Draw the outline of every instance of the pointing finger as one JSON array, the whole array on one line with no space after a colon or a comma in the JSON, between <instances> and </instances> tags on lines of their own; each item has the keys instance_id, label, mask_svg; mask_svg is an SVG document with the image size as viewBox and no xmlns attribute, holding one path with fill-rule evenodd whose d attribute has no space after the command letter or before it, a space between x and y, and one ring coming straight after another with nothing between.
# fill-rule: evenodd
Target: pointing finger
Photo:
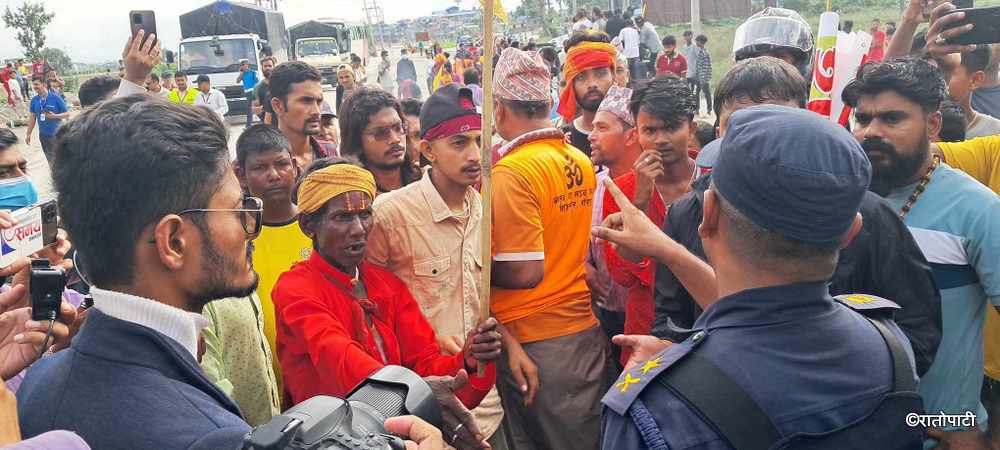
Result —
<instances>
[{"instance_id":1,"label":"pointing finger","mask_svg":"<svg viewBox=\"0 0 1000 450\"><path fill-rule=\"evenodd\" d=\"M605 180L605 185L608 191L620 208L623 213L629 210L629 208L635 209L631 202L623 192L618 187L610 177Z\"/></svg>"}]
</instances>

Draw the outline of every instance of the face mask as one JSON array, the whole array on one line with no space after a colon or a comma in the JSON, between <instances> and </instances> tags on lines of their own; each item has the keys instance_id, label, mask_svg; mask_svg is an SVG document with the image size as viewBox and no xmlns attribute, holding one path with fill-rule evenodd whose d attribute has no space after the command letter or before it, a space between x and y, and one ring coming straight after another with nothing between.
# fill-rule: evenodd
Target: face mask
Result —
<instances>
[{"instance_id":1,"label":"face mask","mask_svg":"<svg viewBox=\"0 0 1000 450\"><path fill-rule=\"evenodd\" d=\"M37 191L28 177L23 176L6 180L0 181L0 209L17 210L33 204L37 203L38 199Z\"/></svg>"}]
</instances>

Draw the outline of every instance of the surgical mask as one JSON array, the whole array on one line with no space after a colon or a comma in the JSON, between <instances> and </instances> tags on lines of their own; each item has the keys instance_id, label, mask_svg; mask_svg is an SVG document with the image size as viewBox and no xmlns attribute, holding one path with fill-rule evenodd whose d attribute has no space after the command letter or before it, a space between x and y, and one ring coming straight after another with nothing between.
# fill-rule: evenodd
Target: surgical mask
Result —
<instances>
[{"instance_id":1,"label":"surgical mask","mask_svg":"<svg viewBox=\"0 0 1000 450\"><path fill-rule=\"evenodd\" d=\"M22 176L5 180L0 180L0 209L5 209L13 211L37 203L38 199L38 194L30 179L26 176Z\"/></svg>"}]
</instances>

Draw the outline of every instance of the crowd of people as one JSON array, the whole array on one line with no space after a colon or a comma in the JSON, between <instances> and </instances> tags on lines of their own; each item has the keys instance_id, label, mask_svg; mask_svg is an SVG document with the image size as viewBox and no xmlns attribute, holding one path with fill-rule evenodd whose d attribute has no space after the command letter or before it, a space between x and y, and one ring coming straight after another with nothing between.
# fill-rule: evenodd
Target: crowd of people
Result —
<instances>
[{"instance_id":1,"label":"crowd of people","mask_svg":"<svg viewBox=\"0 0 1000 450\"><path fill-rule=\"evenodd\" d=\"M161 49L140 32L125 47L123 76L91 79L80 88L81 112L72 116L44 79L34 78L33 117L57 193L61 228L55 243L35 256L69 272L60 313L53 321L31 320L28 257L0 270L0 370L6 385L0 396L0 443L23 449L238 449L247 434L297 404L319 395L343 397L383 366L403 366L427 381L444 416L439 428L411 415L387 420L385 430L410 439L409 449L720 449L777 448L1000 449L1000 97L1000 45L972 46L949 43L968 29L948 27L962 17L946 2L925 18L922 0L913 0L879 58L870 57L842 93L854 116L847 128L805 109L813 39L807 23L794 11L770 7L748 19L734 47L735 63L709 93L711 66L703 36L659 37L640 16L579 13L560 57L535 45L500 40L490 86L481 86L482 44L466 42L453 57L434 47L434 66L422 82L405 48L395 65L383 51L375 78L348 64L339 68L335 106L324 101L321 72L304 62L263 61L260 77L245 64L238 79L254 103L230 155L225 99L206 77L189 88L186 74L153 74ZM0 229L15 229L11 212L38 201L17 136L0 128ZM493 117L483 118L484 87L492 90ZM698 121L702 95L716 122ZM484 158L484 132L500 140ZM492 254L483 254L483 233L489 233ZM479 284L488 267L491 286Z\"/></svg>"}]
</instances>

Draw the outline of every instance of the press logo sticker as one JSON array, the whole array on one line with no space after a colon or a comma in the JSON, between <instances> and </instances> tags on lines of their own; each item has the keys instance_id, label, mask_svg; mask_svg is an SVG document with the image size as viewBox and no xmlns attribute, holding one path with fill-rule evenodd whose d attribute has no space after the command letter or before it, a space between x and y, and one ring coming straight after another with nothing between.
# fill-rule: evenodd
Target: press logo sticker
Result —
<instances>
[{"instance_id":1,"label":"press logo sticker","mask_svg":"<svg viewBox=\"0 0 1000 450\"><path fill-rule=\"evenodd\" d=\"M6 267L18 258L28 256L42 249L43 245L43 224L41 207L30 207L12 213L13 218L18 224L12 228L3 230L0 234L0 267Z\"/></svg>"}]
</instances>

